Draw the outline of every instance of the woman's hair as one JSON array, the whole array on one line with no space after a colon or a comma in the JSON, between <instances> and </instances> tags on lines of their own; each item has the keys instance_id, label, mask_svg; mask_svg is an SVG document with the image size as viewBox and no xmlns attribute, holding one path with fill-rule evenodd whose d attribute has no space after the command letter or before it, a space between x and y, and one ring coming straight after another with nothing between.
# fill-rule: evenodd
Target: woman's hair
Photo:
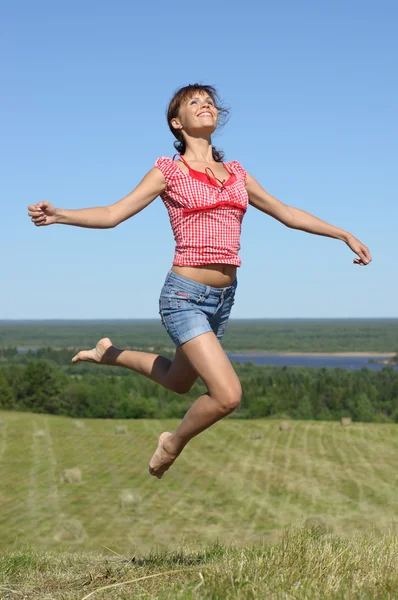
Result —
<instances>
[{"instance_id":1,"label":"woman's hair","mask_svg":"<svg viewBox=\"0 0 398 600\"><path fill-rule=\"evenodd\" d=\"M179 154L184 154L186 150L186 145L182 133L178 130L173 128L171 123L172 119L177 118L180 107L183 102L194 95L197 92L204 92L213 99L214 104L218 111L219 115L218 127L223 126L227 121L229 113L229 109L225 106L222 105L217 91L213 86L197 84L191 84L177 90L169 104L167 112L167 118L169 127L171 131L176 138L174 145ZM224 151L216 149L213 145L212 151L213 153L213 159L217 162L222 162L224 158Z\"/></svg>"}]
</instances>

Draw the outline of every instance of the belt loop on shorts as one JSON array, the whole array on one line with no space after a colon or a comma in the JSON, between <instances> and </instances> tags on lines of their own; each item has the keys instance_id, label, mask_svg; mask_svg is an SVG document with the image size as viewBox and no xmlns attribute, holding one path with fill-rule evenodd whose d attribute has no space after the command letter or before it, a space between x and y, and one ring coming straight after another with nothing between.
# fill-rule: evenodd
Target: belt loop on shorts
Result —
<instances>
[{"instance_id":1,"label":"belt loop on shorts","mask_svg":"<svg viewBox=\"0 0 398 600\"><path fill-rule=\"evenodd\" d=\"M204 292L199 292L199 302L204 303L208 297L210 293L210 286L207 286L206 284L205 288L206 288Z\"/></svg>"},{"instance_id":2,"label":"belt loop on shorts","mask_svg":"<svg viewBox=\"0 0 398 600\"><path fill-rule=\"evenodd\" d=\"M222 303L224 299L225 292L225 288L223 288L221 292L221 294L218 301L218 304Z\"/></svg>"}]
</instances>

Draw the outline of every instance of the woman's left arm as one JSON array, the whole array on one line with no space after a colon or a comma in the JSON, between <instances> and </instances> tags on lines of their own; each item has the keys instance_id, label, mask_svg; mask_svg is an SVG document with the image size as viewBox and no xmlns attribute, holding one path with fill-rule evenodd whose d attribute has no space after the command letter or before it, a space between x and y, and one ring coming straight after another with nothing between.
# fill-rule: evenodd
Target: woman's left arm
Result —
<instances>
[{"instance_id":1,"label":"woman's left arm","mask_svg":"<svg viewBox=\"0 0 398 600\"><path fill-rule=\"evenodd\" d=\"M363 266L369 264L372 259L368 248L351 234L324 221L302 210L286 205L271 195L247 172L246 183L246 188L249 198L249 203L256 208L278 220L286 226L293 229L303 230L309 233L334 238L344 241L359 258L352 262Z\"/></svg>"}]
</instances>

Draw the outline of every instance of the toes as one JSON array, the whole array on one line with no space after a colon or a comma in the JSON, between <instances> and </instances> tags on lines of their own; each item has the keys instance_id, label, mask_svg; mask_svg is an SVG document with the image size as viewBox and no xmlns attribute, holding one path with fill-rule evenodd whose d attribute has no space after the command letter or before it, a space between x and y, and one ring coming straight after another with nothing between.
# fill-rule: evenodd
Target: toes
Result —
<instances>
[{"instance_id":1,"label":"toes","mask_svg":"<svg viewBox=\"0 0 398 600\"><path fill-rule=\"evenodd\" d=\"M156 478L161 479L165 473L166 473L173 463L174 461L169 464L161 464L156 468L149 466L149 473L153 476L158 477Z\"/></svg>"},{"instance_id":2,"label":"toes","mask_svg":"<svg viewBox=\"0 0 398 600\"><path fill-rule=\"evenodd\" d=\"M164 474L164 472L159 473L159 472L152 471L152 473L150 470L150 474L160 480L160 478L161 480Z\"/></svg>"},{"instance_id":3,"label":"toes","mask_svg":"<svg viewBox=\"0 0 398 600\"><path fill-rule=\"evenodd\" d=\"M149 466L149 471L150 475L151 475L159 479L161 479L163 475L163 473L156 472L155 470L150 467Z\"/></svg>"},{"instance_id":4,"label":"toes","mask_svg":"<svg viewBox=\"0 0 398 600\"><path fill-rule=\"evenodd\" d=\"M87 351L83 350L85 351L79 351L77 355L76 355L72 358L72 362L85 361L93 362L97 362L93 356L92 351Z\"/></svg>"}]
</instances>

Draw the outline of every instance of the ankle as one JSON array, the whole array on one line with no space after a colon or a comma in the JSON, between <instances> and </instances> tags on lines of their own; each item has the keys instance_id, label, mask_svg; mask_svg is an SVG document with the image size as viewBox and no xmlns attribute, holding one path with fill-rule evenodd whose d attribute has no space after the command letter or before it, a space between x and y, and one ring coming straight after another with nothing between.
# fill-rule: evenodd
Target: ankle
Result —
<instances>
[{"instance_id":1,"label":"ankle","mask_svg":"<svg viewBox=\"0 0 398 600\"><path fill-rule=\"evenodd\" d=\"M103 355L101 360L102 364L114 366L116 363L117 359L121 352L121 351L117 349L112 345L110 345L105 351Z\"/></svg>"},{"instance_id":2,"label":"ankle","mask_svg":"<svg viewBox=\"0 0 398 600\"><path fill-rule=\"evenodd\" d=\"M189 440L184 440L180 437L174 432L166 439L164 443L164 447L167 453L178 456L181 452Z\"/></svg>"}]
</instances>

